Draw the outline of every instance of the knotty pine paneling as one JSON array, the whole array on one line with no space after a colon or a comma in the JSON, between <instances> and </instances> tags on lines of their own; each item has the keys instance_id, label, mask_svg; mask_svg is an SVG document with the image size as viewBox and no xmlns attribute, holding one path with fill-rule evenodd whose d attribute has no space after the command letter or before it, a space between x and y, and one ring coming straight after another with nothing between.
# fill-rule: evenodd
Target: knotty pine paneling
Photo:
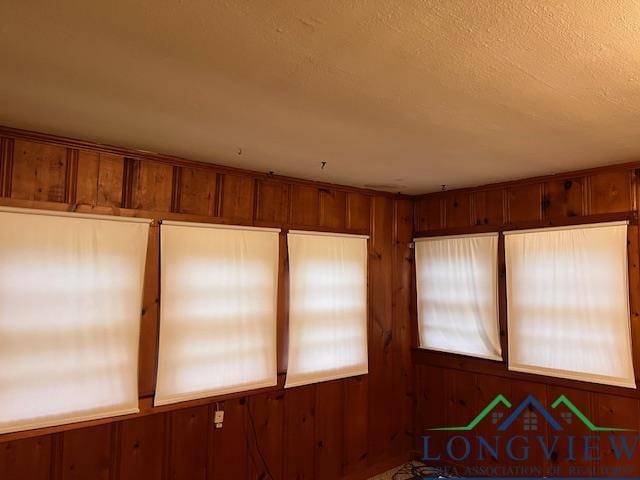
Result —
<instances>
[{"instance_id":1,"label":"knotty pine paneling","mask_svg":"<svg viewBox=\"0 0 640 480\"><path fill-rule=\"evenodd\" d=\"M114 423L76 430L67 431L62 434L61 475L62 480L84 480L88 479L103 480L110 480L113 466L112 460L113 455L114 437L117 424Z\"/></svg>"},{"instance_id":2,"label":"knotty pine paneling","mask_svg":"<svg viewBox=\"0 0 640 480\"><path fill-rule=\"evenodd\" d=\"M257 193L256 220L262 222L280 224L284 224L288 223L290 200L290 185L282 182L264 180L258 181Z\"/></svg>"},{"instance_id":3,"label":"knotty pine paneling","mask_svg":"<svg viewBox=\"0 0 640 480\"><path fill-rule=\"evenodd\" d=\"M169 414L169 426L170 430L168 460L168 480L207 480L207 474L209 463L209 437L213 427L209 421L209 408L207 405L174 411Z\"/></svg>"},{"instance_id":4,"label":"knotty pine paneling","mask_svg":"<svg viewBox=\"0 0 640 480\"><path fill-rule=\"evenodd\" d=\"M241 175L226 174L221 176L220 209L219 215L223 217L235 220L247 221L251 221L253 217L254 197L254 179L250 177Z\"/></svg>"},{"instance_id":5,"label":"knotty pine paneling","mask_svg":"<svg viewBox=\"0 0 640 480\"><path fill-rule=\"evenodd\" d=\"M12 173L10 185L10 198L37 201L64 202L66 192L67 158L69 150L60 146L21 140L16 140L13 149Z\"/></svg>"},{"instance_id":6,"label":"knotty pine paneling","mask_svg":"<svg viewBox=\"0 0 640 480\"><path fill-rule=\"evenodd\" d=\"M249 480L258 480L272 478L276 479L283 478L283 469L284 411L284 393L279 392L251 396L248 400L247 409L247 415L249 442Z\"/></svg>"},{"instance_id":7,"label":"knotty pine paneling","mask_svg":"<svg viewBox=\"0 0 640 480\"><path fill-rule=\"evenodd\" d=\"M236 479L241 480L246 479L248 474L249 460L247 449L247 440L250 436L247 430L246 405L246 398L240 398L226 401L220 404L220 408L224 410L224 419L223 428L210 428L209 469L209 479L216 480ZM209 415L209 425L213 425L214 414L218 405L211 405Z\"/></svg>"},{"instance_id":8,"label":"knotty pine paneling","mask_svg":"<svg viewBox=\"0 0 640 480\"><path fill-rule=\"evenodd\" d=\"M444 196L444 209L445 215L444 226L448 228L453 227L467 227L471 225L471 212L470 195L466 192L453 192Z\"/></svg>"},{"instance_id":9,"label":"knotty pine paneling","mask_svg":"<svg viewBox=\"0 0 640 480\"><path fill-rule=\"evenodd\" d=\"M217 175L215 171L195 168L181 167L179 172L178 196L179 200L176 210L180 213L207 216L214 216L216 211L217 191Z\"/></svg>"},{"instance_id":10,"label":"knotty pine paneling","mask_svg":"<svg viewBox=\"0 0 640 480\"><path fill-rule=\"evenodd\" d=\"M399 452L397 464L409 453L402 449L403 433L410 429L403 422L411 418L408 379L407 290L411 277L411 199L367 191L316 184L179 161L166 157L150 158L135 152L56 140L55 144L11 134L0 141L0 178L6 178L7 188L0 188L0 195L14 196L0 201L15 206L66 209L78 208L84 211L197 221L221 221L243 224L267 224L285 229L281 235L278 314L279 371L286 372L286 334L288 287L286 232L288 226L342 232L371 233L375 224L371 253L375 266L369 277L375 299L368 309L376 339L370 344L372 388L369 375L291 389L274 388L267 392L238 394L236 398L212 399L196 405L179 404L140 416L81 428L65 426L57 433L32 433L0 436L0 478L61 480L69 478L127 480L142 478L168 480L208 480L221 478L260 479L365 478L391 466L387 460ZM159 305L159 225L153 224L150 233L141 316L139 386L144 411L150 409L155 386ZM211 420L218 399L226 412L223 430L215 430ZM14 156L14 144L24 152ZM17 175L19 179L15 192L11 188ZM398 288L393 288L392 278L399 280ZM371 412L383 419L381 426Z\"/></svg>"},{"instance_id":11,"label":"knotty pine paneling","mask_svg":"<svg viewBox=\"0 0 640 480\"><path fill-rule=\"evenodd\" d=\"M317 384L315 398L315 414L317 418L315 432L315 442L316 446L315 461L316 470L315 475L316 480L328 480L342 477L342 468L344 405L343 401L344 383L341 379ZM332 419L332 421L323 421L323 419Z\"/></svg>"},{"instance_id":12,"label":"knotty pine paneling","mask_svg":"<svg viewBox=\"0 0 640 480\"><path fill-rule=\"evenodd\" d=\"M488 225L501 225L504 221L504 211L503 190L484 190L472 193L473 217L473 224L477 226Z\"/></svg>"},{"instance_id":13,"label":"knotty pine paneling","mask_svg":"<svg viewBox=\"0 0 640 480\"><path fill-rule=\"evenodd\" d=\"M584 187L585 180L582 178L568 178L546 182L544 186L543 211L547 218L559 218L580 216L584 215L584 207L586 203L586 190Z\"/></svg>"},{"instance_id":14,"label":"knotty pine paneling","mask_svg":"<svg viewBox=\"0 0 640 480\"><path fill-rule=\"evenodd\" d=\"M292 225L305 226L318 226L320 218L320 193L318 188L310 185L293 185L291 195L290 221Z\"/></svg>"},{"instance_id":15,"label":"knotty pine paneling","mask_svg":"<svg viewBox=\"0 0 640 480\"><path fill-rule=\"evenodd\" d=\"M162 480L166 445L166 414L156 414L125 421L120 424L117 459L117 479L122 480Z\"/></svg>"},{"instance_id":16,"label":"knotty pine paneling","mask_svg":"<svg viewBox=\"0 0 640 480\"><path fill-rule=\"evenodd\" d=\"M99 206L118 208L122 207L122 196L124 165L124 157L96 152L80 150L77 169L76 203L80 205Z\"/></svg>"},{"instance_id":17,"label":"knotty pine paneling","mask_svg":"<svg viewBox=\"0 0 640 480\"><path fill-rule=\"evenodd\" d=\"M514 223L526 221L534 221L542 219L542 184L532 184L508 188L506 192L507 200L508 223Z\"/></svg>"},{"instance_id":18,"label":"knotty pine paneling","mask_svg":"<svg viewBox=\"0 0 640 480\"><path fill-rule=\"evenodd\" d=\"M345 229L346 221L346 196L345 192L326 189L320 189L320 226L341 230Z\"/></svg>"},{"instance_id":19,"label":"knotty pine paneling","mask_svg":"<svg viewBox=\"0 0 640 480\"><path fill-rule=\"evenodd\" d=\"M634 201L634 194L632 186L633 180L633 170L622 170L620 171L606 171L589 177L589 213L593 214L630 211L635 208Z\"/></svg>"},{"instance_id":20,"label":"knotty pine paneling","mask_svg":"<svg viewBox=\"0 0 640 480\"><path fill-rule=\"evenodd\" d=\"M441 195L435 194L419 198L415 202L415 230L419 232L431 230L437 230L444 227L442 215Z\"/></svg>"},{"instance_id":21,"label":"knotty pine paneling","mask_svg":"<svg viewBox=\"0 0 640 480\"><path fill-rule=\"evenodd\" d=\"M316 384L285 390L285 399L284 440L283 448L284 464L284 478L289 479L311 480L315 478L315 426ZM294 456L288 452L300 452Z\"/></svg>"},{"instance_id":22,"label":"knotty pine paneling","mask_svg":"<svg viewBox=\"0 0 640 480\"><path fill-rule=\"evenodd\" d=\"M384 458L391 453L388 448L394 439L394 418L389 414L388 405L393 404L393 394L392 389L395 364L394 344L397 340L393 338L392 289L392 277L384 272L392 272L393 258L393 202L386 197L376 196L373 200L373 221L368 270L369 274L369 308L370 312L368 336L369 337L369 458Z\"/></svg>"},{"instance_id":23,"label":"knotty pine paneling","mask_svg":"<svg viewBox=\"0 0 640 480\"><path fill-rule=\"evenodd\" d=\"M349 192L347 195L347 216L346 220L348 229L368 231L370 227L370 211L371 197L363 194Z\"/></svg>"},{"instance_id":24,"label":"knotty pine paneling","mask_svg":"<svg viewBox=\"0 0 640 480\"><path fill-rule=\"evenodd\" d=\"M165 212L171 211L173 190L173 177L174 167L167 164L146 160L126 159L127 171L127 178L130 191L130 198L127 199L125 206L134 209L141 210Z\"/></svg>"},{"instance_id":25,"label":"knotty pine paneling","mask_svg":"<svg viewBox=\"0 0 640 480\"><path fill-rule=\"evenodd\" d=\"M52 437L49 435L40 437L31 438L3 443L0 443L0 478L14 480L48 480L50 476L52 449Z\"/></svg>"}]
</instances>

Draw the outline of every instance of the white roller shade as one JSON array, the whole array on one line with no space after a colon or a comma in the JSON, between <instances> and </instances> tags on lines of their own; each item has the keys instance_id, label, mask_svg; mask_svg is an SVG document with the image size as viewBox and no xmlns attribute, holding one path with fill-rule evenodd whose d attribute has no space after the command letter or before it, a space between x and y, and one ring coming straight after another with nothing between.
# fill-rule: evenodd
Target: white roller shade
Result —
<instances>
[{"instance_id":1,"label":"white roller shade","mask_svg":"<svg viewBox=\"0 0 640 480\"><path fill-rule=\"evenodd\" d=\"M461 354L496 360L502 360L499 336L497 290L497 255L498 237L497 233L474 235L415 239L416 279L420 348Z\"/></svg>"},{"instance_id":2,"label":"white roller shade","mask_svg":"<svg viewBox=\"0 0 640 480\"><path fill-rule=\"evenodd\" d=\"M288 237L290 280L289 346L286 387L290 387L368 373L367 338L367 237L308 232L289 232Z\"/></svg>"},{"instance_id":3,"label":"white roller shade","mask_svg":"<svg viewBox=\"0 0 640 480\"><path fill-rule=\"evenodd\" d=\"M138 353L141 304L149 222L131 219L74 215L12 209L0 211L0 366L0 433L57 425L138 412Z\"/></svg>"},{"instance_id":4,"label":"white roller shade","mask_svg":"<svg viewBox=\"0 0 640 480\"><path fill-rule=\"evenodd\" d=\"M159 405L270 386L277 385L276 336L278 269L278 230L206 224L194 224L175 222L164 222L161 227L161 307L159 361L155 405Z\"/></svg>"},{"instance_id":5,"label":"white roller shade","mask_svg":"<svg viewBox=\"0 0 640 480\"><path fill-rule=\"evenodd\" d=\"M506 235L507 287L509 342L509 369L519 371L626 387L635 387L631 347L628 289L627 232L626 222L541 230L510 232Z\"/></svg>"}]
</instances>

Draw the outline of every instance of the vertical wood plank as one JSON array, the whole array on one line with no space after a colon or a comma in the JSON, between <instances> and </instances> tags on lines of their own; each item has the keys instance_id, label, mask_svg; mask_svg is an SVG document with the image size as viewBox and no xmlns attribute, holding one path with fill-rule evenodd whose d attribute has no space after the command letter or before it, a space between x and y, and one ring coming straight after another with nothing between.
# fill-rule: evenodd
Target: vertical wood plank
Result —
<instances>
[{"instance_id":1,"label":"vertical wood plank","mask_svg":"<svg viewBox=\"0 0 640 480\"><path fill-rule=\"evenodd\" d=\"M171 211L173 187L173 166L163 163L146 160L133 160L131 174L131 208L141 210L146 210L164 212Z\"/></svg>"},{"instance_id":2,"label":"vertical wood plank","mask_svg":"<svg viewBox=\"0 0 640 480\"><path fill-rule=\"evenodd\" d=\"M470 202L471 198L469 193L465 192L452 192L445 195L443 199L444 204L445 218L444 225L446 228L459 227L466 227L471 225L471 207Z\"/></svg>"},{"instance_id":3,"label":"vertical wood plank","mask_svg":"<svg viewBox=\"0 0 640 480\"><path fill-rule=\"evenodd\" d=\"M247 412L249 442L249 464L251 472L249 479L254 480L277 479L283 478L283 468L284 414L284 394L280 392L261 394L250 397L248 401Z\"/></svg>"},{"instance_id":4,"label":"vertical wood plank","mask_svg":"<svg viewBox=\"0 0 640 480\"><path fill-rule=\"evenodd\" d=\"M51 449L52 445L51 436L44 436L3 443L0 443L0 478L10 480L48 480L50 477Z\"/></svg>"},{"instance_id":5,"label":"vertical wood plank","mask_svg":"<svg viewBox=\"0 0 640 480\"><path fill-rule=\"evenodd\" d=\"M207 480L209 416L208 406L200 406L181 410L177 410L170 413L170 428L169 463L168 480Z\"/></svg>"},{"instance_id":6,"label":"vertical wood plank","mask_svg":"<svg viewBox=\"0 0 640 480\"><path fill-rule=\"evenodd\" d=\"M412 344L412 322L414 310L413 303L413 276L414 268L412 243L413 217L412 201L406 199L398 199L394 201L393 234L392 303L392 328L394 367L392 372L394 399L391 414L394 421L393 425L392 440L389 449L395 457L409 450L411 439L413 435L412 414L414 401L413 390L411 348Z\"/></svg>"},{"instance_id":7,"label":"vertical wood plank","mask_svg":"<svg viewBox=\"0 0 640 480\"><path fill-rule=\"evenodd\" d=\"M180 172L179 197L179 207L178 211L181 213L208 216L213 216L215 212L217 177L215 171L208 169L181 167Z\"/></svg>"},{"instance_id":8,"label":"vertical wood plank","mask_svg":"<svg viewBox=\"0 0 640 480\"><path fill-rule=\"evenodd\" d=\"M124 421L120 426L118 480L162 480L163 470L163 460L165 453L165 414L156 414Z\"/></svg>"},{"instance_id":9,"label":"vertical wood plank","mask_svg":"<svg viewBox=\"0 0 640 480\"><path fill-rule=\"evenodd\" d=\"M545 184L544 189L545 193L543 203L543 210L547 218L563 218L583 215L586 193L583 187L584 181L582 177L567 179L550 181Z\"/></svg>"},{"instance_id":10,"label":"vertical wood plank","mask_svg":"<svg viewBox=\"0 0 640 480\"><path fill-rule=\"evenodd\" d=\"M440 229L444 227L443 208L440 195L429 195L424 197L418 198L415 202L415 230L419 232Z\"/></svg>"},{"instance_id":11,"label":"vertical wood plank","mask_svg":"<svg viewBox=\"0 0 640 480\"><path fill-rule=\"evenodd\" d=\"M589 178L589 213L594 214L631 211L635 208L632 189L633 173L631 170L620 170L600 173Z\"/></svg>"},{"instance_id":12,"label":"vertical wood plank","mask_svg":"<svg viewBox=\"0 0 640 480\"><path fill-rule=\"evenodd\" d=\"M248 473L247 469L248 463L247 448L246 413L246 398L227 400L219 405L224 411L224 420L222 428L213 428L210 435L211 441L211 448L209 452L210 464L208 480L223 480L232 479L245 480ZM216 408L213 404L210 408L210 425L212 425Z\"/></svg>"},{"instance_id":13,"label":"vertical wood plank","mask_svg":"<svg viewBox=\"0 0 640 480\"><path fill-rule=\"evenodd\" d=\"M531 184L508 188L506 193L507 197L507 208L508 216L507 223L513 223L523 221L533 221L542 219L542 184Z\"/></svg>"},{"instance_id":14,"label":"vertical wood plank","mask_svg":"<svg viewBox=\"0 0 640 480\"><path fill-rule=\"evenodd\" d=\"M599 393L595 395L595 418L594 423L599 426L636 430L628 432L615 432L614 437L617 441L617 448L621 451L621 439L625 438L631 449L637 439L637 431L640 427L638 399ZM624 453L618 459L610 438L612 432L601 432L600 435L592 434L600 439L600 459L596 462L600 470L605 469L624 469L620 475L626 477L637 477L640 473L640 465L637 460L637 449L630 460ZM601 476L609 476L605 473Z\"/></svg>"},{"instance_id":15,"label":"vertical wood plank","mask_svg":"<svg viewBox=\"0 0 640 480\"><path fill-rule=\"evenodd\" d=\"M0 197L5 197L10 196L14 146L14 140L9 138L0 137Z\"/></svg>"},{"instance_id":16,"label":"vertical wood plank","mask_svg":"<svg viewBox=\"0 0 640 480\"><path fill-rule=\"evenodd\" d=\"M280 224L286 224L288 220L290 197L290 185L282 182L266 180L260 180L257 185L256 221L262 222Z\"/></svg>"},{"instance_id":17,"label":"vertical wood plank","mask_svg":"<svg viewBox=\"0 0 640 480\"><path fill-rule=\"evenodd\" d=\"M93 427L67 431L63 436L63 447L61 471L63 480L84 480L88 479L103 480L110 480L112 464L112 438L114 427L112 423Z\"/></svg>"},{"instance_id":18,"label":"vertical wood plank","mask_svg":"<svg viewBox=\"0 0 640 480\"><path fill-rule=\"evenodd\" d=\"M11 198L38 201L61 202L65 201L65 190L67 159L67 150L63 147L19 139L15 141L12 167Z\"/></svg>"},{"instance_id":19,"label":"vertical wood plank","mask_svg":"<svg viewBox=\"0 0 640 480\"><path fill-rule=\"evenodd\" d=\"M472 194L473 216L473 223L476 225L501 225L504 221L504 211L503 190L482 190Z\"/></svg>"},{"instance_id":20,"label":"vertical wood plank","mask_svg":"<svg viewBox=\"0 0 640 480\"><path fill-rule=\"evenodd\" d=\"M393 210L393 201L385 196L376 196L373 200L373 225L371 238L369 242L369 331L369 460L370 464L385 459L391 455L387 447L393 442L394 430L392 417L388 414L389 406L393 404L394 394L388 386L393 385L394 368L395 368L393 355L396 339L393 338L392 293L391 274L392 270Z\"/></svg>"},{"instance_id":21,"label":"vertical wood plank","mask_svg":"<svg viewBox=\"0 0 640 480\"><path fill-rule=\"evenodd\" d=\"M310 385L285 390L285 416L284 447L283 451L284 459L284 477L288 480L314 480L315 474L315 385Z\"/></svg>"},{"instance_id":22,"label":"vertical wood plank","mask_svg":"<svg viewBox=\"0 0 640 480\"><path fill-rule=\"evenodd\" d=\"M291 192L290 221L292 225L307 226L315 226L319 225L320 206L319 193L318 188L312 186L301 184L293 184Z\"/></svg>"},{"instance_id":23,"label":"vertical wood plank","mask_svg":"<svg viewBox=\"0 0 640 480\"><path fill-rule=\"evenodd\" d=\"M254 199L254 182L253 178L245 175L223 174L221 182L221 190L220 203L221 201L220 215L225 218L242 221L249 221L253 219Z\"/></svg>"},{"instance_id":24,"label":"vertical wood plank","mask_svg":"<svg viewBox=\"0 0 640 480\"><path fill-rule=\"evenodd\" d=\"M371 199L368 195L351 192L347 193L347 221L346 228L353 230L358 230L369 231L370 227L370 209Z\"/></svg>"},{"instance_id":25,"label":"vertical wood plank","mask_svg":"<svg viewBox=\"0 0 640 480\"><path fill-rule=\"evenodd\" d=\"M141 313L139 354L139 392L141 396L151 396L155 390L157 366L159 326L159 304L160 300L159 281L159 246L160 228L157 224L149 227L149 235L145 268L143 295L143 303Z\"/></svg>"},{"instance_id":26,"label":"vertical wood plank","mask_svg":"<svg viewBox=\"0 0 640 480\"><path fill-rule=\"evenodd\" d=\"M343 439L343 474L347 475L361 470L367 464L369 448L368 444L369 432L369 400L368 376L349 377L343 381Z\"/></svg>"},{"instance_id":27,"label":"vertical wood plank","mask_svg":"<svg viewBox=\"0 0 640 480\"><path fill-rule=\"evenodd\" d=\"M342 474L343 428L343 380L338 380L320 383L316 385L316 402L315 406L316 422L315 435L316 451L315 455L316 473L315 480L332 480L340 478Z\"/></svg>"},{"instance_id":28,"label":"vertical wood plank","mask_svg":"<svg viewBox=\"0 0 640 480\"><path fill-rule=\"evenodd\" d=\"M322 188L320 191L320 225L326 227L337 230L344 230L346 223L346 196L345 192L335 190L331 190Z\"/></svg>"}]
</instances>

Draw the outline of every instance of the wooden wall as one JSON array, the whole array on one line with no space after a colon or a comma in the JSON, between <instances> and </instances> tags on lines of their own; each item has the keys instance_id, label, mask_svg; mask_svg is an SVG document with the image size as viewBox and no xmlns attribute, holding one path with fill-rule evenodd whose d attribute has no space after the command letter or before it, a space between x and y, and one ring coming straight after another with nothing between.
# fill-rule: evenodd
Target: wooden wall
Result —
<instances>
[{"instance_id":1,"label":"wooden wall","mask_svg":"<svg viewBox=\"0 0 640 480\"><path fill-rule=\"evenodd\" d=\"M142 413L126 417L0 436L0 478L15 480L130 480L315 479L362 478L405 459L410 449L412 434L411 326L410 319L412 268L411 244L413 207L411 199L381 193L278 177L9 129L0 129L0 205L88 212L205 222L216 222L369 234L369 375L285 390L281 387L286 369L287 273L285 234L281 234L281 252L279 316L279 387L246 394L207 399L154 409L151 405L155 384L158 325L158 225L151 227L142 315L139 382ZM224 428L215 430L212 419L218 401L225 411Z\"/></svg>"},{"instance_id":2,"label":"wooden wall","mask_svg":"<svg viewBox=\"0 0 640 480\"><path fill-rule=\"evenodd\" d=\"M638 270L637 179L637 164L618 166L426 195L416 198L414 221L416 236L426 236L507 230L513 228L573 224L626 219L630 220L628 241L631 314L635 372L640 375L640 278ZM508 371L506 363L414 349L413 356L417 403L415 420L416 426L416 452L422 448L421 435L433 435L429 428L466 424L500 392L516 405L531 393L548 407L560 394L564 394L597 424L616 427L640 429L640 395L638 390L610 387ZM504 358L507 353L507 340L503 244L501 240L499 251L501 256L499 281L501 338ZM616 465L610 449L604 448L603 457L590 466ZM562 459L564 453L559 447L550 463L566 468L570 462ZM636 464L628 476L638 476L640 466ZM577 423L574 434L585 434ZM535 432L550 437L552 431Z\"/></svg>"}]
</instances>

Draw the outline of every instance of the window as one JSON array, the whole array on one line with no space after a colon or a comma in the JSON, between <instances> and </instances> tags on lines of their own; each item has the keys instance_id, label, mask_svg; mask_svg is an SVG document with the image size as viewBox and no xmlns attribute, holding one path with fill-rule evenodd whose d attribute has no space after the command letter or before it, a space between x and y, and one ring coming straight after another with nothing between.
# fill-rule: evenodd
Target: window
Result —
<instances>
[{"instance_id":1,"label":"window","mask_svg":"<svg viewBox=\"0 0 640 480\"><path fill-rule=\"evenodd\" d=\"M635 387L632 359L629 314L626 222L509 232L505 236L507 271L507 286L509 345L509 369L563 378L630 387Z\"/></svg>"},{"instance_id":2,"label":"window","mask_svg":"<svg viewBox=\"0 0 640 480\"><path fill-rule=\"evenodd\" d=\"M164 221L161 228L161 311L158 373L155 406L193 399L271 386L277 384L276 333L279 237L279 230L207 224L198 224Z\"/></svg>"},{"instance_id":3,"label":"window","mask_svg":"<svg viewBox=\"0 0 640 480\"><path fill-rule=\"evenodd\" d=\"M290 232L288 236L290 275L290 298L288 368L286 386L289 387L368 373L367 344L367 237L309 232Z\"/></svg>"},{"instance_id":4,"label":"window","mask_svg":"<svg viewBox=\"0 0 640 480\"><path fill-rule=\"evenodd\" d=\"M415 240L416 274L420 347L435 350L497 360L501 360L501 350L499 338L497 292L497 250L498 234L491 233L472 235L424 238Z\"/></svg>"},{"instance_id":5,"label":"window","mask_svg":"<svg viewBox=\"0 0 640 480\"><path fill-rule=\"evenodd\" d=\"M3 209L0 213L0 365L0 433L5 433L138 412L138 350L143 281L149 225L148 220L68 214L33 210Z\"/></svg>"}]
</instances>

